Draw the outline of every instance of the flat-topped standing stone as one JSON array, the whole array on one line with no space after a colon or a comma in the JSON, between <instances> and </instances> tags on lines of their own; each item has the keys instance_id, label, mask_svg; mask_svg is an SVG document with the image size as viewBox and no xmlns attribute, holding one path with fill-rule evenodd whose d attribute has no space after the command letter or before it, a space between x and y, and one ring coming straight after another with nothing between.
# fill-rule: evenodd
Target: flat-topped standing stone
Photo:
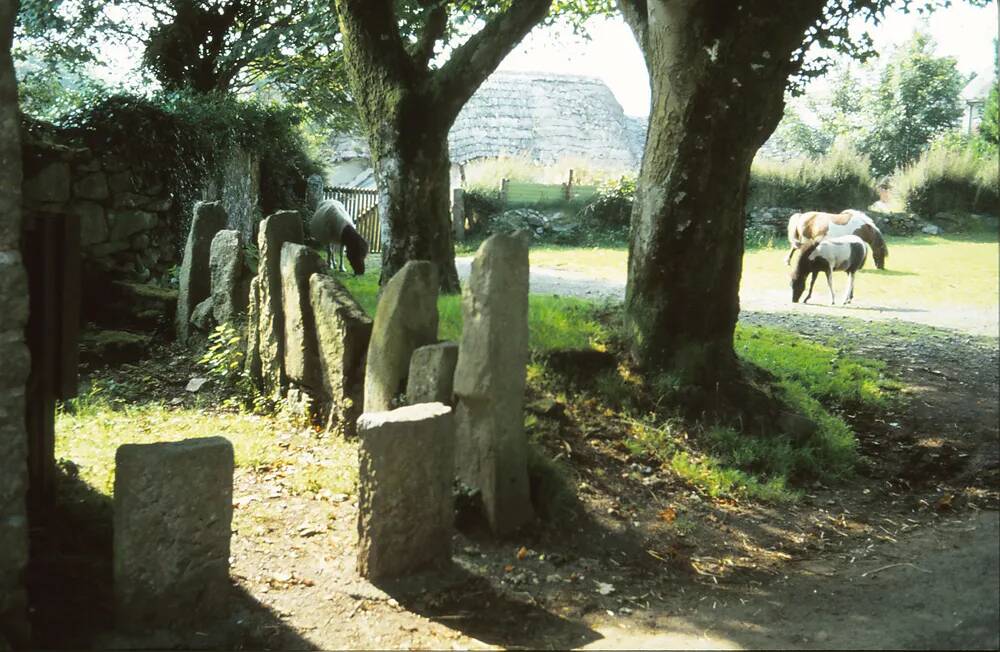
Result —
<instances>
[{"instance_id":1,"label":"flat-topped standing stone","mask_svg":"<svg viewBox=\"0 0 1000 652\"><path fill-rule=\"evenodd\" d=\"M302 221L297 211L280 211L261 221L259 226L258 241L259 254L258 273L259 279L258 346L264 392L271 396L279 395L287 383L284 368L284 319L282 310L280 261L282 246L285 242L301 244L303 240Z\"/></svg>"},{"instance_id":2,"label":"flat-topped standing stone","mask_svg":"<svg viewBox=\"0 0 1000 652\"><path fill-rule=\"evenodd\" d=\"M399 408L388 412L364 413L358 421L359 438L358 570L361 575L375 581L397 577L433 563L449 559L453 522L454 424L451 408L438 402Z\"/></svg>"},{"instance_id":3,"label":"flat-topped standing stone","mask_svg":"<svg viewBox=\"0 0 1000 652\"><path fill-rule=\"evenodd\" d=\"M324 267L319 255L314 251L303 245L286 242L281 249L282 307L285 321L284 334L284 364L287 377L299 385L312 390L320 390L323 384L316 340L316 326L310 299L309 280L312 275L322 272Z\"/></svg>"},{"instance_id":4,"label":"flat-topped standing stone","mask_svg":"<svg viewBox=\"0 0 1000 652\"><path fill-rule=\"evenodd\" d=\"M437 268L428 261L409 261L385 286L377 307L367 359L365 377L364 412L377 412L391 409L396 398L406 390L404 384L413 351L418 347L436 342L438 325L437 300L439 282Z\"/></svg>"},{"instance_id":5,"label":"flat-topped standing stone","mask_svg":"<svg viewBox=\"0 0 1000 652\"><path fill-rule=\"evenodd\" d=\"M230 594L229 564L234 460L232 444L222 437L211 437L168 443L122 445L117 449L114 488L114 540L113 555L116 619L120 627L131 630L162 627L177 628L201 619L215 617L228 601Z\"/></svg>"},{"instance_id":6,"label":"flat-topped standing stone","mask_svg":"<svg viewBox=\"0 0 1000 652\"><path fill-rule=\"evenodd\" d=\"M316 337L325 390L331 401L331 408L328 428L338 423L345 437L356 437L356 422L362 411L364 399L364 383L365 361L372 330L372 321L346 288L333 278L324 274L313 274L310 278L310 299L316 324Z\"/></svg>"},{"instance_id":7,"label":"flat-topped standing stone","mask_svg":"<svg viewBox=\"0 0 1000 652\"><path fill-rule=\"evenodd\" d=\"M211 290L214 319L217 323L224 324L242 316L247 309L248 293L244 271L244 254L238 230L221 230L213 238L210 251Z\"/></svg>"},{"instance_id":8,"label":"flat-topped standing stone","mask_svg":"<svg viewBox=\"0 0 1000 652\"><path fill-rule=\"evenodd\" d=\"M459 348L456 342L442 342L417 348L411 358L407 383L406 402L411 405L420 403L439 402L450 405L453 403L453 383Z\"/></svg>"},{"instance_id":9,"label":"flat-topped standing stone","mask_svg":"<svg viewBox=\"0 0 1000 652\"><path fill-rule=\"evenodd\" d=\"M179 275L178 299L175 320L177 340L184 343L189 335L190 319L195 307L211 295L210 250L214 235L226 226L227 216L221 202L200 202L195 205L194 212L186 243Z\"/></svg>"},{"instance_id":10,"label":"flat-topped standing stone","mask_svg":"<svg viewBox=\"0 0 1000 652\"><path fill-rule=\"evenodd\" d=\"M486 515L494 534L508 535L533 518L527 470L527 441L523 426L523 408L526 366L528 358L528 244L525 235L496 234L482 244L472 263L471 272L463 293L463 329L454 381L456 400L456 469L458 477L468 486L480 490Z\"/></svg>"}]
</instances>

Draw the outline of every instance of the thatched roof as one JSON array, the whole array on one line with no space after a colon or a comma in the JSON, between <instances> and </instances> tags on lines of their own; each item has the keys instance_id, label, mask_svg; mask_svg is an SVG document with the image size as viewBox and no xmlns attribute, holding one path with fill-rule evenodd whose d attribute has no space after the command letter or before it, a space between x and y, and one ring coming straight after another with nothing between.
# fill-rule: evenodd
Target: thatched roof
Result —
<instances>
[{"instance_id":1,"label":"thatched roof","mask_svg":"<svg viewBox=\"0 0 1000 652\"><path fill-rule=\"evenodd\" d=\"M461 164L475 159L508 156L526 157L542 164L551 164L565 158L577 158L591 161L602 166L638 169L645 140L646 120L625 115L621 106L605 83L594 77L543 73L495 72L477 91L460 113L449 135L449 149L452 162ZM344 134L330 143L335 162L369 157L367 144L362 136Z\"/></svg>"},{"instance_id":2,"label":"thatched roof","mask_svg":"<svg viewBox=\"0 0 1000 652\"><path fill-rule=\"evenodd\" d=\"M645 136L645 121L625 116L623 109L605 83L594 77L542 73L496 72L486 81L461 111L449 135L450 154L453 162L461 163L480 158L490 158L504 155L523 156L544 164L551 164L566 156L587 159L609 166L639 168Z\"/></svg>"}]
</instances>

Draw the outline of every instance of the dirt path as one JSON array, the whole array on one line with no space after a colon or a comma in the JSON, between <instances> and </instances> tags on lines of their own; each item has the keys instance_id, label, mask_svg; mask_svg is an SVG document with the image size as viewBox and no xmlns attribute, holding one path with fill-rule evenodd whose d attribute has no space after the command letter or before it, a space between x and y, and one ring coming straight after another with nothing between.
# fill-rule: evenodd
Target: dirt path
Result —
<instances>
[{"instance_id":1,"label":"dirt path","mask_svg":"<svg viewBox=\"0 0 1000 652\"><path fill-rule=\"evenodd\" d=\"M590 649L996 649L1000 644L1000 611L998 557L1000 534L997 511L979 511L953 518L896 543L882 543L845 564L809 560L791 564L787 574L760 589L725 593L700 602L689 612L657 618L655 628L627 628L609 623L595 626L602 638L584 647Z\"/></svg>"},{"instance_id":2,"label":"dirt path","mask_svg":"<svg viewBox=\"0 0 1000 652\"><path fill-rule=\"evenodd\" d=\"M825 286L819 284L812 304L791 304L787 288L741 293L741 307L744 312L778 312L782 313L850 317L870 321L903 321L957 330L971 334L997 337L1000 330L1000 314L995 310L985 310L957 304L941 310L926 310L903 299L884 305L873 305L865 302L864 296L859 296L851 306L832 306L827 303L828 298ZM623 300L625 292L625 279L592 278L582 273L534 266L531 270L530 291L534 293L573 296L591 299ZM472 257L460 257L456 261L460 277L464 280L468 275Z\"/></svg>"},{"instance_id":3,"label":"dirt path","mask_svg":"<svg viewBox=\"0 0 1000 652\"><path fill-rule=\"evenodd\" d=\"M857 541L835 554L805 555L783 566L778 577L739 588L724 586L671 603L645 622L627 622L616 616L600 615L586 621L598 638L584 647L597 649L881 648L936 649L996 649L1000 644L1000 532L995 500L984 510L974 510L887 534L881 539ZM908 385L909 411L894 421L864 424L863 450L884 465L870 474L888 486L901 479L901 490L933 487L950 502L950 487L967 481L994 493L1000 486L1000 450L997 315L961 307L936 313L911 306L791 306L783 291L769 294L742 296L743 323L783 327L832 345L850 354L880 358ZM620 301L625 285L558 270L535 268L531 276L531 291ZM857 503L843 510L864 521ZM887 514L872 514L870 520L895 523ZM890 502L898 494L891 489L879 497ZM863 494L881 493L874 485L864 489ZM467 264L461 262L460 275L467 275Z\"/></svg>"}]
</instances>

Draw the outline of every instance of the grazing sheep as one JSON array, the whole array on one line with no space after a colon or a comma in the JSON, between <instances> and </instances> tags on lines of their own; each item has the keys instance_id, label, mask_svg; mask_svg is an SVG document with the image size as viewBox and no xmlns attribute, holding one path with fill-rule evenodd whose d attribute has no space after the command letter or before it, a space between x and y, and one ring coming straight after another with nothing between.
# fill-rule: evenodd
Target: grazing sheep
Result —
<instances>
[{"instance_id":1,"label":"grazing sheep","mask_svg":"<svg viewBox=\"0 0 1000 652\"><path fill-rule=\"evenodd\" d=\"M334 267L332 245L337 245L340 251L339 270L344 272L344 250L346 249L348 260L356 276L364 274L365 268L364 262L369 248L368 244L355 228L352 220L342 203L332 198L320 203L309 223L309 230L312 237L327 248L328 264Z\"/></svg>"},{"instance_id":2,"label":"grazing sheep","mask_svg":"<svg viewBox=\"0 0 1000 652\"><path fill-rule=\"evenodd\" d=\"M836 304L832 281L832 271L844 271L848 274L849 282L843 303L848 304L853 298L854 274L863 267L867 257L868 246L860 237L853 235L843 236L805 243L800 250L800 255L791 277L792 297L793 302L797 302L804 289L807 275L811 274L811 281L808 292L802 303L807 302L811 295L819 271L825 272L831 294L831 304Z\"/></svg>"}]
</instances>

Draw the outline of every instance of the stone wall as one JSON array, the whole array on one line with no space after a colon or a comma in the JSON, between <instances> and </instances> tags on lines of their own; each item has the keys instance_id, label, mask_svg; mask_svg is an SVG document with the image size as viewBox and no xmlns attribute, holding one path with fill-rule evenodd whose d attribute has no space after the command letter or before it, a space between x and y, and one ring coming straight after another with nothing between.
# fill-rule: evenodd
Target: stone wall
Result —
<instances>
[{"instance_id":1,"label":"stone wall","mask_svg":"<svg viewBox=\"0 0 1000 652\"><path fill-rule=\"evenodd\" d=\"M746 225L748 230L753 229L764 232L769 232L783 241L787 235L787 227L789 218L792 214L803 211L799 208L779 207L756 207L748 209ZM914 214L895 212L866 210L865 212L885 235L905 236L915 233L924 225L924 221Z\"/></svg>"},{"instance_id":2,"label":"stone wall","mask_svg":"<svg viewBox=\"0 0 1000 652\"><path fill-rule=\"evenodd\" d=\"M10 54L10 48L17 2L1 2L0 7L0 358L4 359L0 373L0 647L26 645L28 637L27 598L23 577L28 558L27 489L27 436L25 424L25 388L30 362L24 331L28 314L27 278L20 252L21 226L21 158L19 138L16 82Z\"/></svg>"},{"instance_id":3,"label":"stone wall","mask_svg":"<svg viewBox=\"0 0 1000 652\"><path fill-rule=\"evenodd\" d=\"M261 171L259 158L237 147L233 147L225 158L221 167L217 196L212 197L206 196L206 200L220 200L228 216L227 228L239 231L243 242L255 242L257 225L262 218L260 203L260 187Z\"/></svg>"},{"instance_id":4,"label":"stone wall","mask_svg":"<svg viewBox=\"0 0 1000 652\"><path fill-rule=\"evenodd\" d=\"M29 213L66 213L79 215L81 225L81 252L85 279L97 272L113 274L116 279L141 282L163 279L179 258L175 235L179 221L179 208L163 182L163 177L144 174L116 156L97 154L85 148L68 146L42 137L27 135L23 147L24 181L24 210Z\"/></svg>"}]
</instances>

